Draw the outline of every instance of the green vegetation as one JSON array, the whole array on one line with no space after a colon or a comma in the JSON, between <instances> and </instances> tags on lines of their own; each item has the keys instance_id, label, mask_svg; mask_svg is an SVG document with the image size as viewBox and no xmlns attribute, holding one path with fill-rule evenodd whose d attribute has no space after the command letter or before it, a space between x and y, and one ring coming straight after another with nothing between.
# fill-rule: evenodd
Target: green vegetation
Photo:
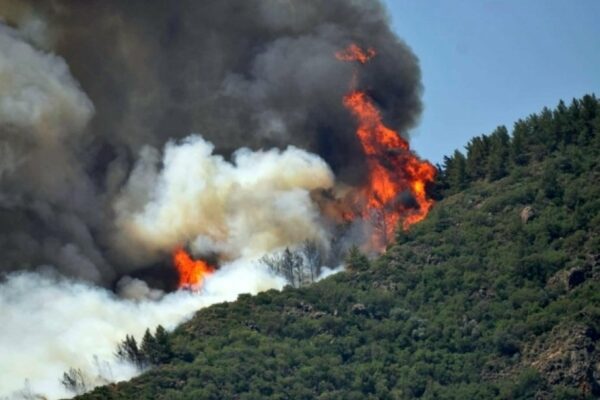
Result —
<instances>
[{"instance_id":1,"label":"green vegetation","mask_svg":"<svg viewBox=\"0 0 600 400\"><path fill-rule=\"evenodd\" d=\"M440 200L426 220L407 231L398 231L395 243L381 257L370 261L354 248L348 258L349 270L307 287L240 296L236 302L220 304L199 311L193 319L166 336L168 351L155 359L157 366L132 381L98 388L81 399L460 399L554 399L593 398L597 396L600 325L599 255L600 243L600 102L591 95L566 106L561 102L554 111L546 110L516 123L511 137L505 127L470 141L465 155L459 152L445 159L435 191Z\"/></svg>"},{"instance_id":2,"label":"green vegetation","mask_svg":"<svg viewBox=\"0 0 600 400\"><path fill-rule=\"evenodd\" d=\"M116 354L117 358L130 362L140 368L144 368L148 366L154 366L169 362L174 355L171 348L169 335L163 327L159 325L156 330L155 335L152 335L149 329L146 330L140 346L139 347L134 337L128 335L117 348Z\"/></svg>"}]
</instances>

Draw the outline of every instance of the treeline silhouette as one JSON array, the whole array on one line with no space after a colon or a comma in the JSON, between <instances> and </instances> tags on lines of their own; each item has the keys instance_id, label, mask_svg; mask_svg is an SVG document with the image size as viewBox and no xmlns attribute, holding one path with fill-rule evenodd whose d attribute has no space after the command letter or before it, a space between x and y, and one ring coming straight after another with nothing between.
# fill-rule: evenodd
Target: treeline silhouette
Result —
<instances>
[{"instance_id":1,"label":"treeline silhouette","mask_svg":"<svg viewBox=\"0 0 600 400\"><path fill-rule=\"evenodd\" d=\"M473 182L484 179L494 181L507 176L514 168L542 160L559 149L563 151L570 146L584 146L597 145L598 138L595 134L600 128L600 103L592 93L579 99L573 99L568 107L562 99L554 110L544 108L541 112L515 122L511 135L505 126L500 126L488 135L482 134L471 139L465 147L465 153L457 150L450 156L445 156L442 165L437 165L439 172L434 194L439 198L464 190Z\"/></svg>"}]
</instances>

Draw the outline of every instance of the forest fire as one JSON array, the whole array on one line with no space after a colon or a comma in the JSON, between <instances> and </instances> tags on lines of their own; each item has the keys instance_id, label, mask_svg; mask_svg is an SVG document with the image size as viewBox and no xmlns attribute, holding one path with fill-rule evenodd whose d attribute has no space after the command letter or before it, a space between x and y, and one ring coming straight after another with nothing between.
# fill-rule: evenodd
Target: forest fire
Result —
<instances>
[{"instance_id":1,"label":"forest fire","mask_svg":"<svg viewBox=\"0 0 600 400\"><path fill-rule=\"evenodd\" d=\"M436 172L435 167L428 162L420 160L410 149L408 142L401 137L399 133L389 128L383 123L381 114L373 102L364 91L354 89L357 80L353 79L351 91L343 99L344 105L356 117L358 124L356 133L366 157L369 171L368 183L359 191L359 199L353 199L359 206L359 215L363 218L371 220L376 228L370 244L376 248L383 248L391 239L396 227L401 220L404 229L426 217L433 204L433 200L427 197L426 185L434 180ZM365 51L353 43L346 50L336 53L336 57L343 61L355 61L363 65L376 54L372 48ZM410 202L401 198L406 194L410 194Z\"/></svg>"},{"instance_id":2,"label":"forest fire","mask_svg":"<svg viewBox=\"0 0 600 400\"><path fill-rule=\"evenodd\" d=\"M203 260L194 260L183 248L179 247L174 251L172 256L174 265L177 270L179 275L178 288L197 290L201 287L206 276L211 275L215 270L215 268Z\"/></svg>"},{"instance_id":3,"label":"forest fire","mask_svg":"<svg viewBox=\"0 0 600 400\"><path fill-rule=\"evenodd\" d=\"M293 1L195 1L159 2L95 1L92 14L88 3L65 0L0 0L0 250L0 325L0 398L69 398L101 384L129 379L153 361L121 358L117 351L122 339L137 340L160 324L169 330L211 304L234 300L239 295L308 285L344 269L346 256L357 247L373 258L391 241L394 229L421 219L430 205L426 193L428 164L419 163L397 132L404 134L417 122L423 108L422 79L417 55L395 34L382 1L313 0Z\"/></svg>"}]
</instances>

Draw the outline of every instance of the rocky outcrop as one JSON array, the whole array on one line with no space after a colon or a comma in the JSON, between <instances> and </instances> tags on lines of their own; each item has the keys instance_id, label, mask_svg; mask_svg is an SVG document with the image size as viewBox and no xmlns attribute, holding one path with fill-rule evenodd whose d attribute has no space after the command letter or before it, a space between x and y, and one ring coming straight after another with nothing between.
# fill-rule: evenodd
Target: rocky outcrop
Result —
<instances>
[{"instance_id":1,"label":"rocky outcrop","mask_svg":"<svg viewBox=\"0 0 600 400\"><path fill-rule=\"evenodd\" d=\"M330 313L323 311L318 311L314 309L313 305L301 301L294 307L286 307L283 314L311 318L315 319L319 319L324 317ZM337 316L337 309L332 314L333 316Z\"/></svg>"},{"instance_id":2,"label":"rocky outcrop","mask_svg":"<svg viewBox=\"0 0 600 400\"><path fill-rule=\"evenodd\" d=\"M598 254L589 254L586 259L585 263L583 265L561 270L556 273L548 280L547 285L550 288L556 288L569 291L574 289L588 280L592 279L596 280L600 279L600 263Z\"/></svg>"},{"instance_id":3,"label":"rocky outcrop","mask_svg":"<svg viewBox=\"0 0 600 400\"><path fill-rule=\"evenodd\" d=\"M549 385L562 385L574 388L578 388L583 396L600 396L600 352L599 345L600 333L590 327L582 325L556 327L545 339L539 340L524 351L524 355L521 366L534 368L539 372Z\"/></svg>"},{"instance_id":4,"label":"rocky outcrop","mask_svg":"<svg viewBox=\"0 0 600 400\"><path fill-rule=\"evenodd\" d=\"M376 289L388 292L396 292L398 289L399 285L397 282L389 281L383 281L385 282L379 281L374 281L372 286Z\"/></svg>"},{"instance_id":5,"label":"rocky outcrop","mask_svg":"<svg viewBox=\"0 0 600 400\"><path fill-rule=\"evenodd\" d=\"M520 215L521 221L524 223L528 223L531 219L535 217L536 214L534 209L530 206L526 206L521 210Z\"/></svg>"},{"instance_id":6,"label":"rocky outcrop","mask_svg":"<svg viewBox=\"0 0 600 400\"><path fill-rule=\"evenodd\" d=\"M352 305L352 313L356 315L364 315L368 314L367 310L364 304L360 303L359 303Z\"/></svg>"}]
</instances>

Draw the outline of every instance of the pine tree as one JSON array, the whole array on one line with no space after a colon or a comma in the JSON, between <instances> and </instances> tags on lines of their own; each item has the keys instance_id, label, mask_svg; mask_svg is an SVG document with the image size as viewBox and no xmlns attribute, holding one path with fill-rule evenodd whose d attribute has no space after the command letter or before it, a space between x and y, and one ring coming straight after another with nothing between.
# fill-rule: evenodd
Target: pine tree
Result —
<instances>
[{"instance_id":1,"label":"pine tree","mask_svg":"<svg viewBox=\"0 0 600 400\"><path fill-rule=\"evenodd\" d=\"M449 189L450 193L455 193L467 187L468 179L466 168L466 160L464 155L460 151L456 150L451 158L445 158L445 166L447 177Z\"/></svg>"},{"instance_id":2,"label":"pine tree","mask_svg":"<svg viewBox=\"0 0 600 400\"><path fill-rule=\"evenodd\" d=\"M529 157L528 150L529 152L528 139L528 127L526 122L520 119L515 122L513 130L513 135L511 143L510 152L510 157L512 162L516 165L526 165L529 161Z\"/></svg>"},{"instance_id":3,"label":"pine tree","mask_svg":"<svg viewBox=\"0 0 600 400\"><path fill-rule=\"evenodd\" d=\"M543 159L548 153L548 148L544 142L542 131L543 131L540 125L540 117L536 114L531 114L525 121L526 126L527 130L526 136L528 152L531 156L531 160L535 161L539 161Z\"/></svg>"},{"instance_id":4,"label":"pine tree","mask_svg":"<svg viewBox=\"0 0 600 400\"><path fill-rule=\"evenodd\" d=\"M573 137L573 128L568 116L568 110L563 100L560 100L556 108L553 113L554 124L556 131L557 136L560 144L569 144Z\"/></svg>"},{"instance_id":5,"label":"pine tree","mask_svg":"<svg viewBox=\"0 0 600 400\"><path fill-rule=\"evenodd\" d=\"M346 263L349 269L356 271L362 271L370 269L370 263L367 257L359 250L357 246L352 246L350 249L346 258Z\"/></svg>"},{"instance_id":6,"label":"pine tree","mask_svg":"<svg viewBox=\"0 0 600 400\"><path fill-rule=\"evenodd\" d=\"M579 143L579 133L583 130L584 126L581 116L582 114L580 102L576 99L573 99L570 105L568 110L569 120L571 121L572 129L572 134L573 136L571 142L574 143Z\"/></svg>"},{"instance_id":7,"label":"pine tree","mask_svg":"<svg viewBox=\"0 0 600 400\"><path fill-rule=\"evenodd\" d=\"M163 364L169 362L173 357L173 352L171 347L170 340L169 336L165 329L161 324L156 329L154 337L156 345L156 351L155 364Z\"/></svg>"},{"instance_id":8,"label":"pine tree","mask_svg":"<svg viewBox=\"0 0 600 400\"><path fill-rule=\"evenodd\" d=\"M142 368L145 364L145 358L141 350L140 350L134 337L126 334L126 339L117 346L116 357L122 360L130 362L136 365L138 368Z\"/></svg>"},{"instance_id":9,"label":"pine tree","mask_svg":"<svg viewBox=\"0 0 600 400\"><path fill-rule=\"evenodd\" d=\"M510 138L507 130L505 126L500 126L489 136L489 154L486 167L486 174L488 179L492 181L499 179L507 175L510 153Z\"/></svg>"},{"instance_id":10,"label":"pine tree","mask_svg":"<svg viewBox=\"0 0 600 400\"><path fill-rule=\"evenodd\" d=\"M465 168L467 176L472 180L484 179L486 175L486 165L489 152L489 138L485 135L480 135L482 136L475 137L467 144L466 149L467 151L466 164Z\"/></svg>"},{"instance_id":11,"label":"pine tree","mask_svg":"<svg viewBox=\"0 0 600 400\"><path fill-rule=\"evenodd\" d=\"M558 147L560 140L559 133L555 125L556 125L552 111L545 106L538 116L538 125L536 142L537 142L543 145L545 151L545 155L554 152Z\"/></svg>"},{"instance_id":12,"label":"pine tree","mask_svg":"<svg viewBox=\"0 0 600 400\"><path fill-rule=\"evenodd\" d=\"M149 364L154 365L158 364L157 360L159 359L159 355L160 351L158 350L157 341L151 333L149 329L147 329L143 337L141 345L141 351L145 359Z\"/></svg>"},{"instance_id":13,"label":"pine tree","mask_svg":"<svg viewBox=\"0 0 600 400\"><path fill-rule=\"evenodd\" d=\"M436 164L436 170L437 170L435 182L433 187L430 192L430 197L437 201L442 199L445 192L447 192L449 186L448 184L446 172L443 166L439 164Z\"/></svg>"},{"instance_id":14,"label":"pine tree","mask_svg":"<svg viewBox=\"0 0 600 400\"><path fill-rule=\"evenodd\" d=\"M597 117L599 113L598 108L598 102L594 95L585 95L580 102L581 106L581 112L582 126L579 132L578 141L579 145L589 145L593 137L593 120Z\"/></svg>"}]
</instances>

